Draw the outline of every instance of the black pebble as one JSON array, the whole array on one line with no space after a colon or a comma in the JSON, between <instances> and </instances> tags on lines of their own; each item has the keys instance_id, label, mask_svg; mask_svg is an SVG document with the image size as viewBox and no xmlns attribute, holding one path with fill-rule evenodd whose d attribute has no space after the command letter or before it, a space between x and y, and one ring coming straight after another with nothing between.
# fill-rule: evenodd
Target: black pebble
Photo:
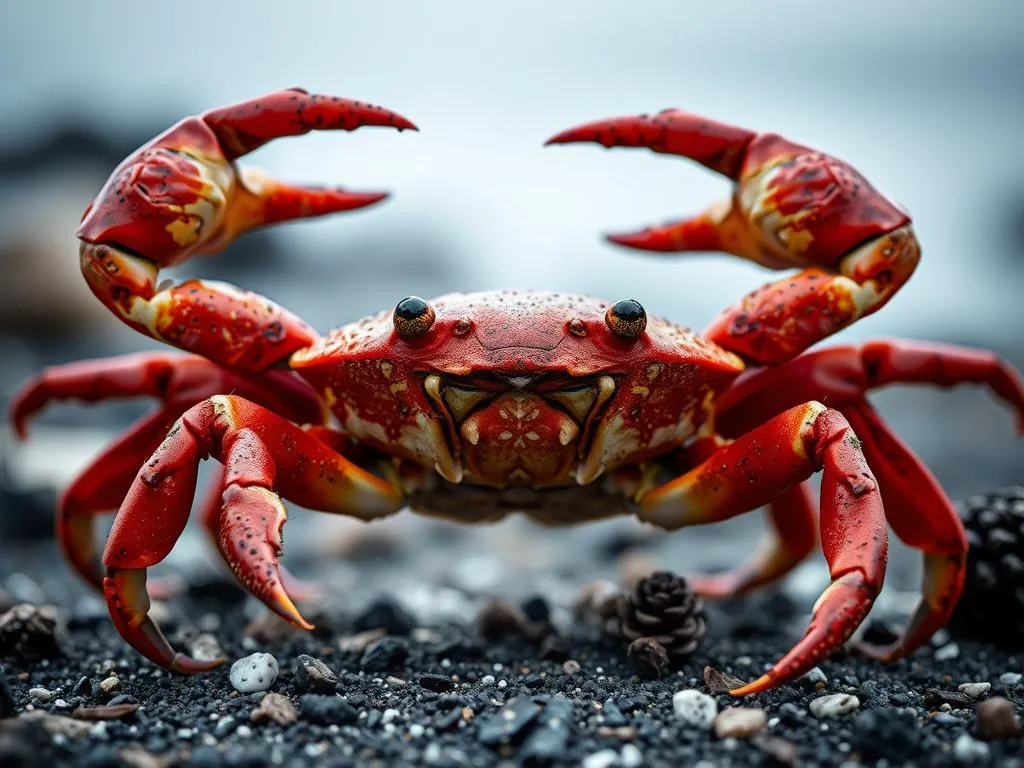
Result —
<instances>
[{"instance_id":1,"label":"black pebble","mask_svg":"<svg viewBox=\"0 0 1024 768\"><path fill-rule=\"evenodd\" d=\"M74 687L72 694L76 696L87 697L92 697L93 695L92 683L88 676L83 676Z\"/></svg>"},{"instance_id":2,"label":"black pebble","mask_svg":"<svg viewBox=\"0 0 1024 768\"><path fill-rule=\"evenodd\" d=\"M307 694L303 697L299 709L299 715L302 719L315 724L324 725L354 723L358 718L358 712L346 699L339 696Z\"/></svg>"},{"instance_id":3,"label":"black pebble","mask_svg":"<svg viewBox=\"0 0 1024 768\"><path fill-rule=\"evenodd\" d=\"M912 713L897 711L880 712L869 710L858 714L854 723L854 743L861 756L872 762L885 759L902 764L906 761L911 761L920 754L921 748L917 719Z\"/></svg>"},{"instance_id":4,"label":"black pebble","mask_svg":"<svg viewBox=\"0 0 1024 768\"><path fill-rule=\"evenodd\" d=\"M360 665L363 670L374 672L395 672L402 669L409 653L407 643L399 638L386 636L373 642L365 649L360 660Z\"/></svg>"},{"instance_id":5,"label":"black pebble","mask_svg":"<svg viewBox=\"0 0 1024 768\"><path fill-rule=\"evenodd\" d=\"M416 625L415 620L405 609L390 599L382 598L371 603L354 621L355 630L360 632L376 629L385 629L389 635L408 635Z\"/></svg>"},{"instance_id":6,"label":"black pebble","mask_svg":"<svg viewBox=\"0 0 1024 768\"><path fill-rule=\"evenodd\" d=\"M453 682L450 677L436 674L425 674L420 676L419 681L419 685L425 689L439 693L445 692L449 690L453 687Z\"/></svg>"}]
</instances>

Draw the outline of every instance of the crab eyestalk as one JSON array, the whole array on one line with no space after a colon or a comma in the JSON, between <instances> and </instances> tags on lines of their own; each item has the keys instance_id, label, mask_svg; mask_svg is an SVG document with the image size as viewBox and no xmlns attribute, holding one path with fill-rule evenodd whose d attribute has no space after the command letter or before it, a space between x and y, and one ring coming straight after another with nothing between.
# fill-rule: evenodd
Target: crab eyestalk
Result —
<instances>
[{"instance_id":1,"label":"crab eyestalk","mask_svg":"<svg viewBox=\"0 0 1024 768\"><path fill-rule=\"evenodd\" d=\"M776 363L792 358L811 345L882 307L913 273L921 253L908 216L844 161L772 134L760 134L676 109L656 114L614 118L581 125L553 136L547 144L594 142L607 147L645 147L657 152L690 158L736 182L732 195L692 217L631 233L608 235L612 242L635 249L660 252L723 251L774 269L801 267L801 274L763 287L726 312L706 330L705 336L756 363Z\"/></svg>"},{"instance_id":2,"label":"crab eyestalk","mask_svg":"<svg viewBox=\"0 0 1024 768\"><path fill-rule=\"evenodd\" d=\"M95 295L127 324L145 334L224 365L262 371L316 340L317 334L303 321L262 297L224 284L195 280L167 288L158 287L158 270L183 262L194 255L220 252L239 234L259 226L365 207L386 198L386 193L296 186L274 180L253 169L236 167L235 160L277 137L302 135L314 130L351 130L368 125L415 130L414 124L396 113L366 103L310 94L300 89L290 89L185 119L141 148L118 167L83 216L78 232L82 272Z\"/></svg>"}]
</instances>

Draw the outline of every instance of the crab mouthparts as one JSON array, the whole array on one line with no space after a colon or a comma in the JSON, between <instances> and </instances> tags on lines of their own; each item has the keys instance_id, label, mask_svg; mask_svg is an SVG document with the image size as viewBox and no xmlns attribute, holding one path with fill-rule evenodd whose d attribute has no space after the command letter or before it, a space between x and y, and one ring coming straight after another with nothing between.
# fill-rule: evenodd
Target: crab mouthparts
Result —
<instances>
[{"instance_id":1,"label":"crab mouthparts","mask_svg":"<svg viewBox=\"0 0 1024 768\"><path fill-rule=\"evenodd\" d=\"M445 422L450 459L438 463L437 471L452 483L461 481L463 461L474 478L495 485L521 484L539 486L563 482L571 477L581 484L592 481L603 468L587 458L598 414L615 391L615 380L609 375L585 378L557 375L503 377L489 376L453 378L431 373L423 380L426 393Z\"/></svg>"}]
</instances>

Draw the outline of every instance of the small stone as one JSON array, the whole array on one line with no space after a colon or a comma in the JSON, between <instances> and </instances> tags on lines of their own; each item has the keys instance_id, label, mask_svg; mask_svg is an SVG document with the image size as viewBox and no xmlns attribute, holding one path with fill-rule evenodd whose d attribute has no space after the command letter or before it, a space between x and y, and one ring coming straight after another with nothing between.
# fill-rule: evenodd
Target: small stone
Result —
<instances>
[{"instance_id":1,"label":"small stone","mask_svg":"<svg viewBox=\"0 0 1024 768\"><path fill-rule=\"evenodd\" d=\"M52 693L48 689L41 687L31 687L28 692L31 698L35 701L45 703L50 701L52 697Z\"/></svg>"},{"instance_id":2,"label":"small stone","mask_svg":"<svg viewBox=\"0 0 1024 768\"><path fill-rule=\"evenodd\" d=\"M343 637L339 641L339 649L343 652L362 653L370 645L375 641L383 637L387 634L385 630L381 629L375 629Z\"/></svg>"},{"instance_id":3,"label":"small stone","mask_svg":"<svg viewBox=\"0 0 1024 768\"><path fill-rule=\"evenodd\" d=\"M290 699L278 693L271 692L265 695L258 706L250 714L250 720L257 725L271 723L286 727L296 722L297 717L296 711Z\"/></svg>"},{"instance_id":4,"label":"small stone","mask_svg":"<svg viewBox=\"0 0 1024 768\"><path fill-rule=\"evenodd\" d=\"M109 706L115 706L125 704L138 704L138 702L132 695L121 694L111 699L108 703Z\"/></svg>"},{"instance_id":5,"label":"small stone","mask_svg":"<svg viewBox=\"0 0 1024 768\"><path fill-rule=\"evenodd\" d=\"M933 655L935 660L939 662L949 661L958 658L960 651L958 644L954 642L951 642L936 649Z\"/></svg>"},{"instance_id":6,"label":"small stone","mask_svg":"<svg viewBox=\"0 0 1024 768\"><path fill-rule=\"evenodd\" d=\"M477 735L478 740L483 744L495 749L503 745L518 742L525 734L526 729L541 712L541 706L526 697L516 697L508 702L497 712L486 717L481 717Z\"/></svg>"},{"instance_id":7,"label":"small stone","mask_svg":"<svg viewBox=\"0 0 1024 768\"><path fill-rule=\"evenodd\" d=\"M276 658L268 653L254 653L235 661L230 670L229 677L232 688L241 693L250 693L268 690L275 682L279 673L279 666Z\"/></svg>"},{"instance_id":8,"label":"small stone","mask_svg":"<svg viewBox=\"0 0 1024 768\"><path fill-rule=\"evenodd\" d=\"M939 709L943 711L948 711L953 708L961 709L969 707L971 702L970 698L960 691L954 692L932 688L925 690L924 703L925 707L932 709Z\"/></svg>"},{"instance_id":9,"label":"small stone","mask_svg":"<svg viewBox=\"0 0 1024 768\"><path fill-rule=\"evenodd\" d=\"M848 694L830 694L815 699L811 701L808 708L813 715L819 719L842 716L856 710L860 705L859 699L855 696Z\"/></svg>"},{"instance_id":10,"label":"small stone","mask_svg":"<svg viewBox=\"0 0 1024 768\"><path fill-rule=\"evenodd\" d=\"M60 652L57 637L56 609L51 606L38 606L22 603L11 608L0 616L0 656L11 656L20 661L30 661L57 656Z\"/></svg>"},{"instance_id":11,"label":"small stone","mask_svg":"<svg viewBox=\"0 0 1024 768\"><path fill-rule=\"evenodd\" d=\"M599 737L604 738L610 738L619 741L632 741L636 739L638 735L638 729L634 726L613 726L603 725L598 727L597 732Z\"/></svg>"},{"instance_id":12,"label":"small stone","mask_svg":"<svg viewBox=\"0 0 1024 768\"><path fill-rule=\"evenodd\" d=\"M959 691L971 699L976 699L990 692L992 687L991 682L973 682L971 683L965 683L958 686Z\"/></svg>"},{"instance_id":13,"label":"small stone","mask_svg":"<svg viewBox=\"0 0 1024 768\"><path fill-rule=\"evenodd\" d=\"M746 682L730 674L717 670L710 666L705 666L703 673L703 678L706 686L711 693L723 693L740 687L746 684Z\"/></svg>"},{"instance_id":14,"label":"small stone","mask_svg":"<svg viewBox=\"0 0 1024 768\"><path fill-rule=\"evenodd\" d=\"M223 657L223 652L217 639L213 634L207 633L200 633L190 645L191 655L198 660L207 661L212 661Z\"/></svg>"},{"instance_id":15,"label":"small stone","mask_svg":"<svg viewBox=\"0 0 1024 768\"><path fill-rule=\"evenodd\" d=\"M507 600L500 598L490 598L478 612L475 622L477 631L482 637L489 638L525 633L527 626L527 619L522 610Z\"/></svg>"},{"instance_id":16,"label":"small stone","mask_svg":"<svg viewBox=\"0 0 1024 768\"><path fill-rule=\"evenodd\" d=\"M767 714L763 709L755 708L733 707L722 710L714 720L714 732L719 739L732 738L747 740L764 729L767 722Z\"/></svg>"},{"instance_id":17,"label":"small stone","mask_svg":"<svg viewBox=\"0 0 1024 768\"><path fill-rule=\"evenodd\" d=\"M990 749L988 745L983 742L976 740L966 733L959 736L954 742L953 749L953 757L958 762L966 764L987 761L990 753Z\"/></svg>"},{"instance_id":18,"label":"small stone","mask_svg":"<svg viewBox=\"0 0 1024 768\"><path fill-rule=\"evenodd\" d=\"M79 720L99 721L104 720L118 720L135 713L138 709L138 703L127 703L115 705L109 704L103 706L91 707L78 707L72 713L72 717Z\"/></svg>"},{"instance_id":19,"label":"small stone","mask_svg":"<svg viewBox=\"0 0 1024 768\"><path fill-rule=\"evenodd\" d=\"M104 694L109 695L118 689L120 684L119 678L115 676L109 676L100 682L99 687Z\"/></svg>"},{"instance_id":20,"label":"small stone","mask_svg":"<svg viewBox=\"0 0 1024 768\"><path fill-rule=\"evenodd\" d=\"M1022 727L1015 710L1013 703L1003 697L996 696L979 703L976 710L975 733L978 738L984 741L1001 740L1015 738L1021 735Z\"/></svg>"},{"instance_id":21,"label":"small stone","mask_svg":"<svg viewBox=\"0 0 1024 768\"><path fill-rule=\"evenodd\" d=\"M236 724L236 721L234 717L230 715L220 717L213 729L213 735L220 740L233 731Z\"/></svg>"},{"instance_id":22,"label":"small stone","mask_svg":"<svg viewBox=\"0 0 1024 768\"><path fill-rule=\"evenodd\" d=\"M338 683L337 675L322 660L301 653L297 659L294 667L296 684L305 691L321 693L331 693L335 691Z\"/></svg>"},{"instance_id":23,"label":"small stone","mask_svg":"<svg viewBox=\"0 0 1024 768\"><path fill-rule=\"evenodd\" d=\"M74 687L72 691L72 695L82 697L92 697L92 682L88 676L83 676Z\"/></svg>"},{"instance_id":24,"label":"small stone","mask_svg":"<svg viewBox=\"0 0 1024 768\"><path fill-rule=\"evenodd\" d=\"M694 689L689 689L676 692L672 700L675 716L688 725L704 730L711 729L718 712L718 705L714 698Z\"/></svg>"},{"instance_id":25,"label":"small stone","mask_svg":"<svg viewBox=\"0 0 1024 768\"><path fill-rule=\"evenodd\" d=\"M620 755L620 764L622 768L639 768L643 763L644 758L640 749L633 744L627 744L622 747Z\"/></svg>"},{"instance_id":26,"label":"small stone","mask_svg":"<svg viewBox=\"0 0 1024 768\"><path fill-rule=\"evenodd\" d=\"M354 628L358 631L365 631L377 629L382 629L390 635L406 636L416 627L416 622L409 612L392 600L385 598L380 598L369 604L354 621Z\"/></svg>"},{"instance_id":27,"label":"small stone","mask_svg":"<svg viewBox=\"0 0 1024 768\"><path fill-rule=\"evenodd\" d=\"M541 713L537 716L536 723L516 754L520 764L530 766L542 766L568 763L568 745L574 731L574 715L572 702L560 694L551 697L545 704Z\"/></svg>"},{"instance_id":28,"label":"small stone","mask_svg":"<svg viewBox=\"0 0 1024 768\"><path fill-rule=\"evenodd\" d=\"M619 753L612 749L605 749L587 756L583 759L581 764L582 768L609 768L619 762Z\"/></svg>"},{"instance_id":29,"label":"small stone","mask_svg":"<svg viewBox=\"0 0 1024 768\"><path fill-rule=\"evenodd\" d=\"M1017 685L1021 681L1022 677L1021 673L1007 672L1000 675L999 680L1000 683L1007 686Z\"/></svg>"},{"instance_id":30,"label":"small stone","mask_svg":"<svg viewBox=\"0 0 1024 768\"><path fill-rule=\"evenodd\" d=\"M307 694L302 698L299 709L299 716L304 720L318 725L347 724L356 722L359 716L358 712L347 699L336 695L325 695Z\"/></svg>"},{"instance_id":31,"label":"small stone","mask_svg":"<svg viewBox=\"0 0 1024 768\"><path fill-rule=\"evenodd\" d=\"M772 764L787 766L795 764L798 756L796 745L792 742L782 738L761 733L751 738L751 743L759 749Z\"/></svg>"},{"instance_id":32,"label":"small stone","mask_svg":"<svg viewBox=\"0 0 1024 768\"><path fill-rule=\"evenodd\" d=\"M642 677L654 678L663 676L667 672L669 665L668 651L656 639L648 637L640 637L630 643L627 649L627 659L635 672Z\"/></svg>"},{"instance_id":33,"label":"small stone","mask_svg":"<svg viewBox=\"0 0 1024 768\"><path fill-rule=\"evenodd\" d=\"M828 679L824 672L817 665L802 676L801 680L805 680L812 685L815 685L819 683L827 684Z\"/></svg>"},{"instance_id":34,"label":"small stone","mask_svg":"<svg viewBox=\"0 0 1024 768\"><path fill-rule=\"evenodd\" d=\"M574 675L580 672L581 667L578 661L570 659L565 661L562 665L563 672L567 675Z\"/></svg>"},{"instance_id":35,"label":"small stone","mask_svg":"<svg viewBox=\"0 0 1024 768\"><path fill-rule=\"evenodd\" d=\"M394 672L399 671L403 668L409 652L407 643L403 639L388 636L384 636L370 644L363 653L360 660L360 665L363 670L373 672Z\"/></svg>"},{"instance_id":36,"label":"small stone","mask_svg":"<svg viewBox=\"0 0 1024 768\"><path fill-rule=\"evenodd\" d=\"M453 682L450 677L434 674L425 674L420 676L419 681L420 686L428 690L440 693L450 690L453 686Z\"/></svg>"}]
</instances>

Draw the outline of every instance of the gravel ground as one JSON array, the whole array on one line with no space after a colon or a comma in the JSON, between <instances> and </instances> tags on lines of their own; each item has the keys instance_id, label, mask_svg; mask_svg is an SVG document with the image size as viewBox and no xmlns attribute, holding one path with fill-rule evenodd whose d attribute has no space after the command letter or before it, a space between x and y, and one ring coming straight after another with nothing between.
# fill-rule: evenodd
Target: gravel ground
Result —
<instances>
[{"instance_id":1,"label":"gravel ground","mask_svg":"<svg viewBox=\"0 0 1024 768\"><path fill-rule=\"evenodd\" d=\"M361 590L360 600L338 590L346 579L326 573L324 600L305 609L319 628L312 633L294 631L266 615L217 572L201 573L186 593L156 607L161 623L177 647L224 651L232 661L261 651L273 655L281 674L265 673L261 691L240 693L231 685L229 667L193 678L170 675L145 662L120 640L97 600L80 591L70 578L44 570L56 555L46 542L8 552L0 573L8 602L28 598L59 604L58 647L51 658L31 659L31 654L49 651L45 636L20 644L8 638L2 661L8 689L0 701L0 766L200 766L411 765L700 766L787 764L822 765L1013 765L1024 761L1021 739L976 739L1020 731L1013 709L1024 705L1024 656L945 636L910 659L887 667L846 655L837 656L800 681L738 703L749 710L714 720L714 711L738 706L727 694L709 692L706 667L750 681L787 649L799 633L814 595L799 572L783 589L707 608L709 631L699 650L661 679L640 679L628 665L623 650L570 612L582 584L573 584L569 567L560 568L563 582L542 581L528 568L504 592L517 597L499 609L471 581L489 568L485 554L459 579L443 578L424 592L443 594L447 610L417 602L408 589ZM626 571L638 567L629 536L614 532L597 551ZM376 554L351 567L371 576L395 571L382 538ZM883 635L889 627L884 616L874 618L869 631ZM963 683L991 683L967 694L957 689ZM1000 711L1001 696L1013 703Z\"/></svg>"}]
</instances>

